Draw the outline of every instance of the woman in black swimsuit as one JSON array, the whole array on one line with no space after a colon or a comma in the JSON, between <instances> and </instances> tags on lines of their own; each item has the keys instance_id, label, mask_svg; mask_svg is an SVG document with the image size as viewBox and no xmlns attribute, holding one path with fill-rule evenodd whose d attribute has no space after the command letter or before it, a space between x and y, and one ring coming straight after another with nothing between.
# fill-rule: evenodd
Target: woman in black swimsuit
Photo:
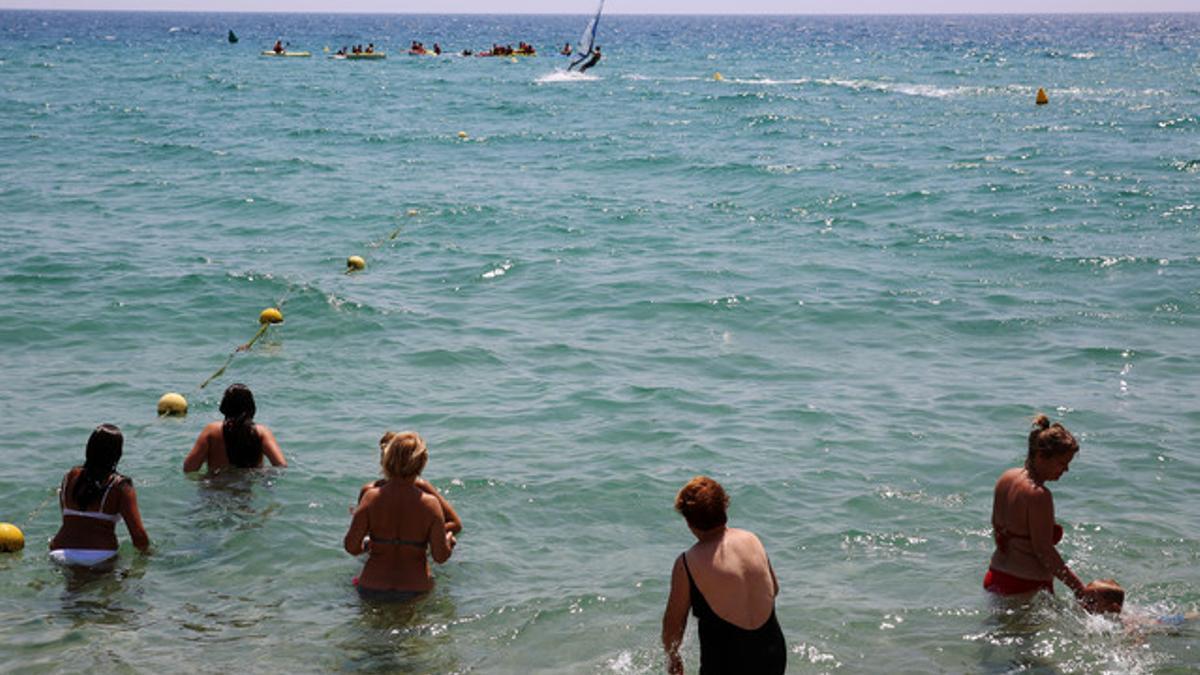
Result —
<instances>
[{"instance_id":1,"label":"woman in black swimsuit","mask_svg":"<svg viewBox=\"0 0 1200 675\"><path fill-rule=\"evenodd\" d=\"M663 619L662 641L668 657L668 673L684 673L679 650L685 630L689 608L697 618L701 652L699 672L703 675L729 673L752 674L773 674L785 672L787 658L785 641L775 613L774 602L779 586L763 545L754 533L725 526L729 498L720 484L708 477L698 476L682 488L676 498L675 507L684 517L698 542L677 558L672 573L670 593Z\"/></svg>"}]
</instances>

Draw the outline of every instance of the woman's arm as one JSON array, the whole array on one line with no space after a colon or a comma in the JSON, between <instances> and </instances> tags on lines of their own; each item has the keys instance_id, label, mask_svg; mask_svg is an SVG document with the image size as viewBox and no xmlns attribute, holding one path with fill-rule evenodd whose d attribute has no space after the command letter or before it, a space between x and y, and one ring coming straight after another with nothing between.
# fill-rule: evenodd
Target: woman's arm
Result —
<instances>
[{"instance_id":1,"label":"woman's arm","mask_svg":"<svg viewBox=\"0 0 1200 675\"><path fill-rule=\"evenodd\" d=\"M362 500L354 511L351 523L343 542L344 548L350 555L358 555L364 552L365 548L363 542L369 531L368 508L374 498L369 494Z\"/></svg>"},{"instance_id":2,"label":"woman's arm","mask_svg":"<svg viewBox=\"0 0 1200 675\"><path fill-rule=\"evenodd\" d=\"M429 507L433 517L427 534L433 560L439 564L446 562L452 554L455 541L453 533L447 531L447 525L441 511L441 508L436 498L431 495L424 495L421 502Z\"/></svg>"},{"instance_id":3,"label":"woman's arm","mask_svg":"<svg viewBox=\"0 0 1200 675\"><path fill-rule=\"evenodd\" d=\"M418 478L415 482L416 486L423 491L435 497L438 501L443 513L446 531L457 534L461 532L463 528L461 519L452 506L436 488L428 481L422 478Z\"/></svg>"},{"instance_id":4,"label":"woman's arm","mask_svg":"<svg viewBox=\"0 0 1200 675\"><path fill-rule=\"evenodd\" d=\"M1085 586L1076 574L1069 568L1056 549L1054 542L1054 511L1052 494L1044 488L1038 488L1031 494L1028 509L1031 545L1034 553L1042 565L1071 589L1078 598L1083 599L1086 595Z\"/></svg>"},{"instance_id":5,"label":"woman's arm","mask_svg":"<svg viewBox=\"0 0 1200 675\"><path fill-rule=\"evenodd\" d=\"M680 675L684 672L682 659L679 652L686 626L687 614L690 608L690 589L683 564L683 555L676 559L672 572L669 594L662 621L662 642L667 658L667 671L672 675Z\"/></svg>"},{"instance_id":6,"label":"woman's arm","mask_svg":"<svg viewBox=\"0 0 1200 675\"><path fill-rule=\"evenodd\" d=\"M207 424L201 431L196 440L193 447L186 457L183 463L183 470L185 473L197 471L202 467L207 460L209 448L209 427Z\"/></svg>"},{"instance_id":7,"label":"woman's arm","mask_svg":"<svg viewBox=\"0 0 1200 675\"><path fill-rule=\"evenodd\" d=\"M143 552L148 552L150 542L142 521L137 501L136 492L130 480L121 484L121 494L122 498L120 510L133 543L136 548Z\"/></svg>"},{"instance_id":8,"label":"woman's arm","mask_svg":"<svg viewBox=\"0 0 1200 675\"><path fill-rule=\"evenodd\" d=\"M273 466L286 468L288 464L271 430L265 425L260 424L256 426L262 442L262 447L264 454Z\"/></svg>"}]
</instances>

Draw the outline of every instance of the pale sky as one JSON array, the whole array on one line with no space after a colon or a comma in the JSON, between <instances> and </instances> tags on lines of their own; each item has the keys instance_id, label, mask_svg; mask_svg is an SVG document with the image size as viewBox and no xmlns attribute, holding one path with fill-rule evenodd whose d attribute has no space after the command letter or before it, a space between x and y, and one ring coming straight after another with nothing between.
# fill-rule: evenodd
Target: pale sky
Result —
<instances>
[{"instance_id":1,"label":"pale sky","mask_svg":"<svg viewBox=\"0 0 1200 675\"><path fill-rule=\"evenodd\" d=\"M1194 12L1200 11L1200 0L1008 0L1001 2L978 0L842 0L819 2L815 0L606 0L605 14L860 14L996 13ZM378 13L585 14L593 12L598 0L198 0L0 0L0 9L153 10L160 11L329 12Z\"/></svg>"}]
</instances>

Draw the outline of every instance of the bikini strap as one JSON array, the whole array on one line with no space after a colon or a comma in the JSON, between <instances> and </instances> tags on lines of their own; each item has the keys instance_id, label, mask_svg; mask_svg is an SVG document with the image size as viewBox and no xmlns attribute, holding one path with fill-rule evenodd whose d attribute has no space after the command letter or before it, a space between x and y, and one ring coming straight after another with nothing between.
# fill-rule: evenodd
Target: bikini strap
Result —
<instances>
[{"instance_id":1,"label":"bikini strap","mask_svg":"<svg viewBox=\"0 0 1200 675\"><path fill-rule=\"evenodd\" d=\"M72 469L65 473L59 489L60 510L66 508L65 501L66 489L68 481L74 469Z\"/></svg>"},{"instance_id":2,"label":"bikini strap","mask_svg":"<svg viewBox=\"0 0 1200 675\"><path fill-rule=\"evenodd\" d=\"M129 479L115 472L114 471L109 477L105 491L99 503L98 512L105 513L104 508L109 494L113 487L119 485Z\"/></svg>"}]
</instances>

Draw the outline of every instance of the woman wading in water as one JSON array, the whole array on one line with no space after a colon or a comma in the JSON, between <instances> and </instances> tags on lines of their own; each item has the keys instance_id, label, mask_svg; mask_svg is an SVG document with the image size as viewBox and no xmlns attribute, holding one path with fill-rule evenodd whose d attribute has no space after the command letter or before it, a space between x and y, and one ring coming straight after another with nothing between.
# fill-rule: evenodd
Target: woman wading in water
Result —
<instances>
[{"instance_id":1,"label":"woman wading in water","mask_svg":"<svg viewBox=\"0 0 1200 675\"><path fill-rule=\"evenodd\" d=\"M413 599L432 589L434 582L428 561L429 555L439 564L449 560L456 542L453 530L462 529L456 513L449 529L442 505L444 498L422 488L420 474L428 461L428 451L422 438L414 432L404 432L392 435L383 450L381 464L386 481L366 486L354 511L351 524L344 539L344 549L352 555L369 554L360 576L354 580L359 593L364 599L401 601Z\"/></svg>"},{"instance_id":2,"label":"woman wading in water","mask_svg":"<svg viewBox=\"0 0 1200 675\"><path fill-rule=\"evenodd\" d=\"M1065 584L1085 606L1091 604L1094 591L1088 589L1055 549L1064 531L1055 521L1053 496L1045 484L1057 480L1066 473L1079 447L1073 435L1059 423L1051 424L1046 415L1039 415L1034 421L1028 440L1028 451L1024 466L1006 470L995 484L992 517L993 532L996 548L983 581L985 590L1002 596L1025 595L1041 590L1054 593L1053 580L1057 578Z\"/></svg>"}]
</instances>

